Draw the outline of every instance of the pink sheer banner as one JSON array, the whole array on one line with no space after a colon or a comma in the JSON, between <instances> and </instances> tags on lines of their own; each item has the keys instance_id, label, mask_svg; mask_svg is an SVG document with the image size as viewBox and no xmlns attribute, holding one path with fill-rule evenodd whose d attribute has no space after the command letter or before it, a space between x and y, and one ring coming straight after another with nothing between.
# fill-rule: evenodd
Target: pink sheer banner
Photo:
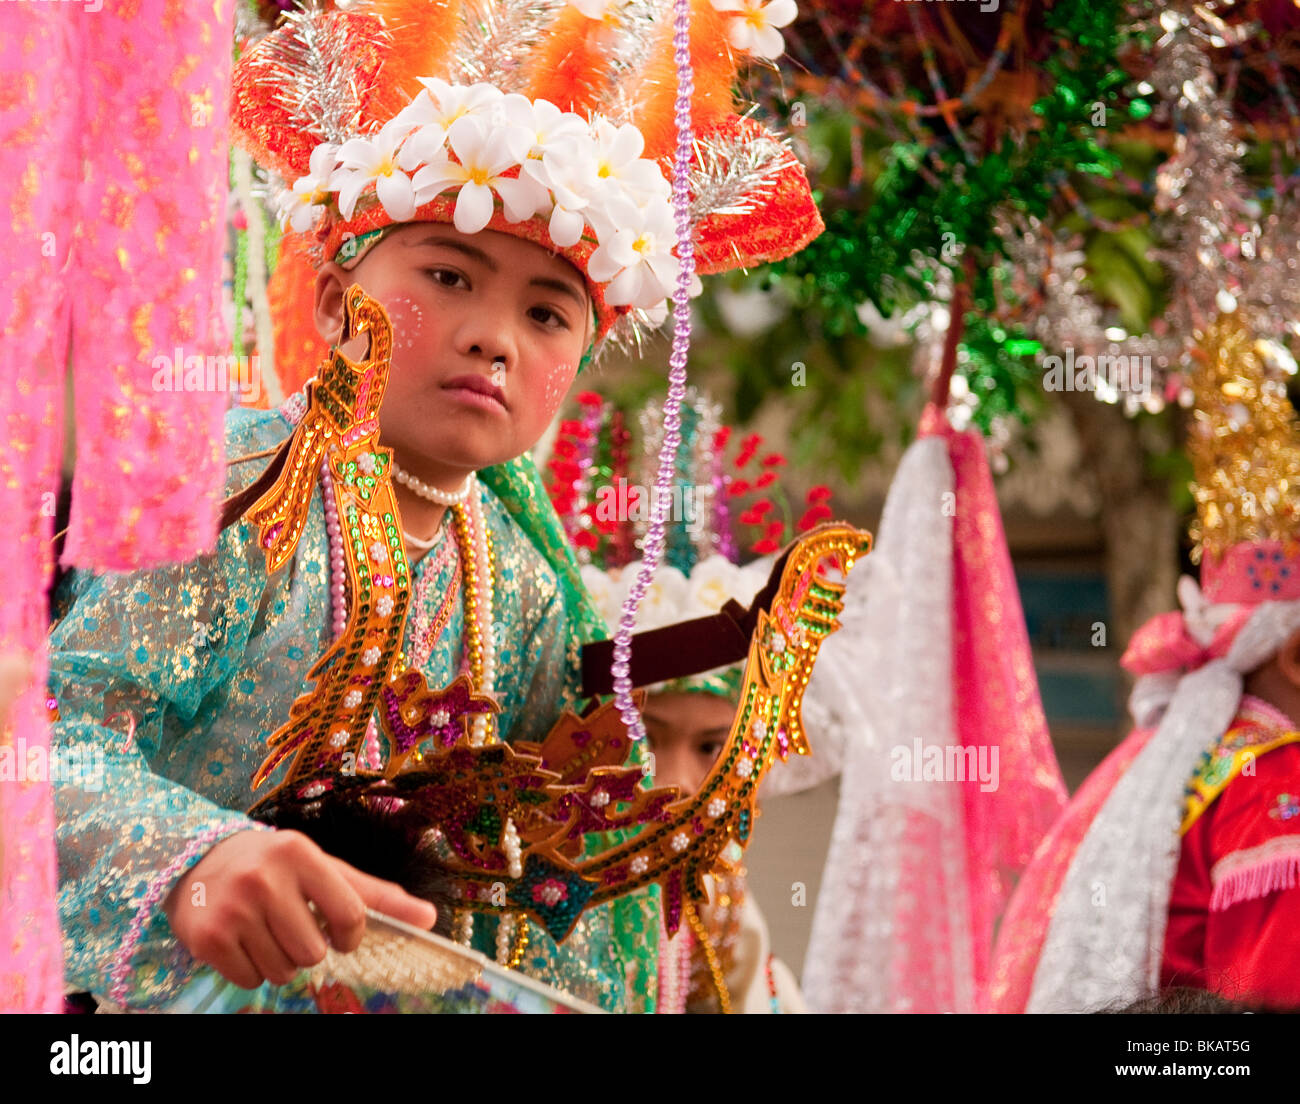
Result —
<instances>
[{"instance_id":1,"label":"pink sheer banner","mask_svg":"<svg viewBox=\"0 0 1300 1104\"><path fill-rule=\"evenodd\" d=\"M65 562L101 570L129 570L192 557L214 547L222 482L221 427L230 389L215 359L228 351L219 311L227 171L227 111L234 0L198 5L181 0L65 0L57 3L0 3L0 143L6 154L8 235L0 282L6 442L0 486L11 554L7 558L9 597L0 607L0 650L30 664L31 681L0 733L0 749L25 767L0 784L0 1009L56 1010L61 992L53 821L47 770L26 771L26 764L48 763L48 729L44 712L46 594L54 562L49 551L60 468L65 366L74 369L77 458Z\"/></svg>"},{"instance_id":2,"label":"pink sheer banner","mask_svg":"<svg viewBox=\"0 0 1300 1104\"><path fill-rule=\"evenodd\" d=\"M1067 793L1052 747L1038 689L1025 622L982 437L975 431L958 432L931 406L923 417L920 434L946 436L954 472L953 535L953 651L954 725L964 751L974 750L974 761L992 767L996 753L996 777L991 783L967 780L962 785L973 971L979 1009L987 1010L993 944L996 928L1016 881L1065 804Z\"/></svg>"}]
</instances>

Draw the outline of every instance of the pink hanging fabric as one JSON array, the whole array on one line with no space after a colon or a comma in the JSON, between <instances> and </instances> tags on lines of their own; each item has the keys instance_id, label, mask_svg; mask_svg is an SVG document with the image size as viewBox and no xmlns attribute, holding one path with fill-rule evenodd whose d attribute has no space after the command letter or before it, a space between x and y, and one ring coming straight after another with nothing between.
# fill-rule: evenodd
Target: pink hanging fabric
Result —
<instances>
[{"instance_id":1,"label":"pink hanging fabric","mask_svg":"<svg viewBox=\"0 0 1300 1104\"><path fill-rule=\"evenodd\" d=\"M994 932L1018 878L1065 804L1067 794L1052 747L1038 689L1027 632L982 437L977 431L956 432L935 407L928 407L921 421L920 436L946 436L954 472L953 589L953 684L954 726L964 749L998 749L997 785L987 792L977 781L962 785L973 972L979 1009L987 1010Z\"/></svg>"},{"instance_id":2,"label":"pink hanging fabric","mask_svg":"<svg viewBox=\"0 0 1300 1104\"><path fill-rule=\"evenodd\" d=\"M0 747L11 763L46 762L49 732L44 708L46 595L53 567L50 546L61 461L65 365L74 366L78 457L64 563L100 570L132 570L190 558L214 546L223 473L220 442L227 395L223 390L158 390L153 385L161 367L227 352L219 311L227 171L227 118L233 3L196 5L183 0L85 0L77 3L0 3L0 144L6 155L8 235L0 282L6 437L0 493L11 552L5 559L10 597L0 605L0 654L27 660L31 681L0 728ZM61 1007L61 957L57 921L53 815L48 781L19 778L0 784L0 1010L53 1011Z\"/></svg>"}]
</instances>

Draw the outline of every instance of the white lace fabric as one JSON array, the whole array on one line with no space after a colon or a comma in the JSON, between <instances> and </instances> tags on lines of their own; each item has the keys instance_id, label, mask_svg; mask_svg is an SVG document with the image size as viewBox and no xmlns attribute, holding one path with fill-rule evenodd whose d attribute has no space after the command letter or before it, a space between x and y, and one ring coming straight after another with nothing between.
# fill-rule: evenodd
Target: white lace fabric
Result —
<instances>
[{"instance_id":1,"label":"white lace fabric","mask_svg":"<svg viewBox=\"0 0 1300 1104\"><path fill-rule=\"evenodd\" d=\"M818 777L816 758L826 750L827 775L841 761L841 795L803 973L804 994L811 1012L972 1011L975 999L960 787L894 779L898 748L956 746L951 677L935 668L952 654L952 516L943 510L955 483L945 439L931 436L913 443L904 456L886 502L875 549L851 573L840 630L824 643L804 700L804 719L814 754L803 777Z\"/></svg>"}]
</instances>

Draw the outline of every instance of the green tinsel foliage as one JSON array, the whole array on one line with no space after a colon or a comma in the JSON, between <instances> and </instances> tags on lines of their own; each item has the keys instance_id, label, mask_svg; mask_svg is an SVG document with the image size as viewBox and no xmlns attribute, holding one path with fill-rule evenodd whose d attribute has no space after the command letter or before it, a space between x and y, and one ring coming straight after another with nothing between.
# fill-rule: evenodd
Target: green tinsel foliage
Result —
<instances>
[{"instance_id":1,"label":"green tinsel foliage","mask_svg":"<svg viewBox=\"0 0 1300 1104\"><path fill-rule=\"evenodd\" d=\"M1056 4L1045 14L1045 26L1056 47L1043 65L1051 79L1050 90L1033 106L1037 124L1022 135L1005 133L996 149L971 162L950 138L927 145L901 141L884 151L865 206L860 195L835 206L831 186L820 194L827 231L797 255L769 267L769 278L780 278L803 305L815 304L830 337L866 333L856 309L869 300L886 318L902 307L933 298L941 269L948 269L954 282L965 281L968 256L977 272L961 367L981 401L975 419L985 430L995 414L1021 412L1036 394L1031 343L1015 329L975 323L995 307L988 270L1003 258L1003 246L994 229L994 210L1009 205L1028 215L1046 218L1063 182L1112 175L1120 160L1098 140L1106 127L1149 112L1144 100L1125 106L1120 96L1127 77L1116 61L1122 8L1118 0Z\"/></svg>"}]
</instances>

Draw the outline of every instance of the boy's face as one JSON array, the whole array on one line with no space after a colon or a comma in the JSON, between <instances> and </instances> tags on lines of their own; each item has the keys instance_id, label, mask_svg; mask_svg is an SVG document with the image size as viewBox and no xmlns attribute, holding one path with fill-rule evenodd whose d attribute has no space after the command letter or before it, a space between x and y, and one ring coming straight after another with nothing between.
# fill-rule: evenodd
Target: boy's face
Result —
<instances>
[{"instance_id":1,"label":"boy's face","mask_svg":"<svg viewBox=\"0 0 1300 1104\"><path fill-rule=\"evenodd\" d=\"M316 286L316 324L323 338L335 344L342 332L344 291L355 282L386 308L395 330L392 365L380 416L382 442L396 450L398 463L431 484L454 490L466 474L522 455L540 439L571 385L591 335L591 305L583 275L566 260L533 243L494 230L464 235L448 224L422 222L400 227L387 235L348 271L331 262L319 269ZM501 402L455 384L474 376L499 388ZM344 350L354 357L364 350L364 341Z\"/></svg>"},{"instance_id":2,"label":"boy's face","mask_svg":"<svg viewBox=\"0 0 1300 1104\"><path fill-rule=\"evenodd\" d=\"M648 748L654 755L654 782L658 786L677 785L683 797L696 792L709 773L729 734L736 710L731 702L712 693L700 692L651 693L644 710Z\"/></svg>"}]
</instances>

